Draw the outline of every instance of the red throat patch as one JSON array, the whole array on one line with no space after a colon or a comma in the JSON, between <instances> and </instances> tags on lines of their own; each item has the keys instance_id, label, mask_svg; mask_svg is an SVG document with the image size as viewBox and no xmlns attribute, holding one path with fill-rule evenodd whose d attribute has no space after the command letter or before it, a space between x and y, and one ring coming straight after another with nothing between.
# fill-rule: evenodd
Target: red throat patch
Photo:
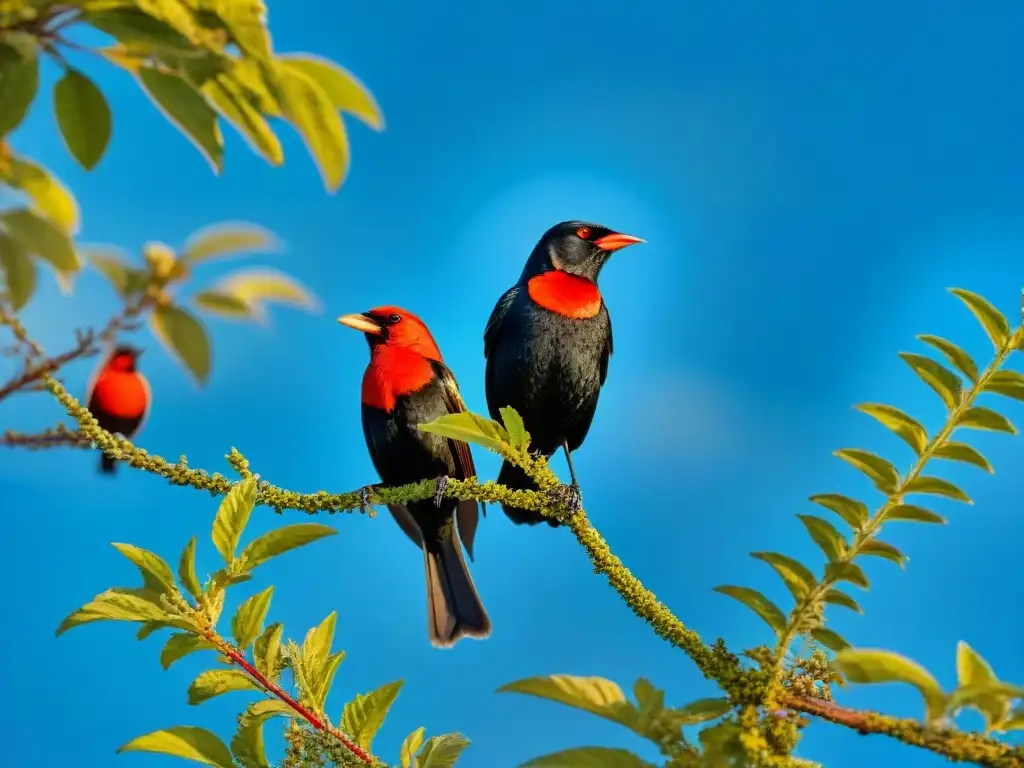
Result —
<instances>
[{"instance_id":1,"label":"red throat patch","mask_svg":"<svg viewBox=\"0 0 1024 768\"><path fill-rule=\"evenodd\" d=\"M421 389L431 382L435 375L433 367L428 359L417 353L403 348L381 345L375 349L370 363L367 367L362 381L361 398L363 404L390 413L395 407L398 398L411 394Z\"/></svg>"},{"instance_id":2,"label":"red throat patch","mask_svg":"<svg viewBox=\"0 0 1024 768\"><path fill-rule=\"evenodd\" d=\"M536 304L550 311L571 319L588 319L597 315L602 305L602 298L596 284L584 278L559 270L551 270L528 280L528 295Z\"/></svg>"}]
</instances>

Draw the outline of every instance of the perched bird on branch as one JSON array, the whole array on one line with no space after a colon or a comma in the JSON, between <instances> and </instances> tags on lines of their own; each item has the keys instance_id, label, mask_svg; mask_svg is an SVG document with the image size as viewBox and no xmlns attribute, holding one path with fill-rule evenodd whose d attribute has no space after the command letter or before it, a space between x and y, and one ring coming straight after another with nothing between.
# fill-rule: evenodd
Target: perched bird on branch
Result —
<instances>
[{"instance_id":1,"label":"perched bird on branch","mask_svg":"<svg viewBox=\"0 0 1024 768\"><path fill-rule=\"evenodd\" d=\"M88 409L97 420L100 427L111 433L118 433L131 440L141 429L149 413L151 402L151 391L147 379L137 370L138 360L144 350L124 345L115 347L90 380L86 397ZM105 474L113 474L116 469L116 461L104 453L100 460L100 471Z\"/></svg>"},{"instance_id":2,"label":"perched bird on branch","mask_svg":"<svg viewBox=\"0 0 1024 768\"><path fill-rule=\"evenodd\" d=\"M550 458L559 447L565 451L572 481L571 505L579 506L580 493L570 454L581 446L589 430L606 377L613 344L610 318L597 285L598 275L612 253L643 240L589 222L571 221L555 225L542 236L530 255L517 283L500 298L488 321L484 334L487 403L492 418L500 419L499 408L510 406L519 412L531 437L530 449ZM504 461L497 481L514 490L531 490L537 487L519 467ZM544 520L554 527L560 523L539 513L502 504L506 515L516 524L536 524Z\"/></svg>"},{"instance_id":3,"label":"perched bird on branch","mask_svg":"<svg viewBox=\"0 0 1024 768\"><path fill-rule=\"evenodd\" d=\"M361 394L363 431L372 461L385 486L395 486L437 478L441 487L448 478L467 479L477 474L468 444L418 430L417 425L429 423L442 416L467 410L452 372L445 365L437 345L425 324L412 313L397 307L384 306L359 314L339 316L339 323L364 333L370 348L370 360L363 377ZM429 639L435 647L449 647L462 637L485 638L491 634L491 624L463 557L459 535L472 559L473 541L481 506L473 500L461 501L442 497L440 493L432 500L387 505L390 512L408 537L423 550L426 577Z\"/></svg>"}]
</instances>

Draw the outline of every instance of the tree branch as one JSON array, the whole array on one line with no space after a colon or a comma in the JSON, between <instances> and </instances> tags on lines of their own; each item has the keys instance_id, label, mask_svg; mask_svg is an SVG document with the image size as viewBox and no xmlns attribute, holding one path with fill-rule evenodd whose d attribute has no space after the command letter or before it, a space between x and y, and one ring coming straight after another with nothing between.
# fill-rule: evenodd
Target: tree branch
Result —
<instances>
[{"instance_id":1,"label":"tree branch","mask_svg":"<svg viewBox=\"0 0 1024 768\"><path fill-rule=\"evenodd\" d=\"M0 446L26 448L30 450L48 449L58 447L91 448L91 443L77 432L69 429L62 424L52 428L48 428L38 433L31 434L8 430L0 436Z\"/></svg>"}]
</instances>

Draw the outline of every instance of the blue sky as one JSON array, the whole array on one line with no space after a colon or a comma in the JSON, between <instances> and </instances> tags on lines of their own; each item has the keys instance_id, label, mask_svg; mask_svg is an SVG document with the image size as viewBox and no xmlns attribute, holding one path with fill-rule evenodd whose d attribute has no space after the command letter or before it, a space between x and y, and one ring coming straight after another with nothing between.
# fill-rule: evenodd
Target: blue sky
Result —
<instances>
[{"instance_id":1,"label":"blue sky","mask_svg":"<svg viewBox=\"0 0 1024 768\"><path fill-rule=\"evenodd\" d=\"M353 70L376 93L388 123L383 135L350 121L354 161L340 194L327 196L298 138L283 131L288 165L270 169L231 134L222 178L168 125L126 75L85 60L115 105L114 142L95 173L77 169L56 134L48 95L13 139L15 148L46 163L74 189L83 205L83 240L136 248L149 239L179 244L191 231L218 220L247 219L268 226L290 245L286 256L263 257L297 276L323 298L323 315L279 310L269 331L214 322L215 373L200 392L161 351L144 358L157 404L140 442L151 451L223 472L225 451L238 446L267 480L295 490L350 490L375 479L360 432L358 394L366 343L334 322L335 315L386 303L407 306L430 324L472 408L484 410L482 332L489 311L544 228L565 218L588 218L648 239L614 258L601 279L615 325L616 351L596 422L576 461L591 518L634 573L709 641L723 635L736 650L768 641L768 630L745 608L710 589L722 583L753 585L783 602L784 590L751 550L780 550L817 565L819 557L794 514L814 511L806 496L834 490L877 501L863 479L830 453L841 446L874 449L908 466L904 444L849 406L862 400L893 403L936 426L940 403L895 355L920 348L915 333L945 334L985 361L991 347L947 286L976 290L1013 314L1024 278L1019 34L1024 8L1018 3L709 3L523 0L505 10L477 3L326 4L270 2L276 47L325 54ZM651 748L617 727L545 702L493 692L515 678L556 672L603 675L629 688L640 674L666 689L672 705L715 693L684 655L655 638L589 568L585 555L566 531L514 528L495 508L479 527L473 573L496 627L490 640L438 653L425 642L421 561L388 516L334 518L340 534L267 566L250 588L278 585L270 612L295 636L337 609L337 643L349 652L334 685L333 715L351 695L400 677L408 682L374 747L392 761L405 734L423 724L431 734L459 729L473 740L465 768L507 768L545 752L586 744L623 745L655 759ZM174 559L191 535L200 534L200 569L216 569L208 532L216 501L131 471L99 478L93 454L8 452L0 465L7 540L0 575L7 582L4 720L11 733L60 732L60 738L8 740L11 765L165 766L171 758L113 752L135 735L175 724L204 725L228 736L244 698L235 693L190 709L184 689L205 664L199 655L162 672L156 638L139 644L125 625L93 625L54 641L53 630L64 615L109 585L133 583L134 571L108 544L128 541ZM864 564L874 588L860 597L866 616L834 611L832 626L857 645L893 649L916 659L951 687L956 643L966 639L1009 681L1024 682L1024 582L1012 577L1024 528L1024 443L1006 436L970 435L998 469L994 478L971 468L943 467L976 500L973 507L936 502L949 527L895 526L884 536L912 557L905 573L883 560ZM50 350L65 346L75 325L101 321L114 298L99 276L86 274L69 300L47 284L23 317ZM816 723L799 751L834 768L873 764L936 768L945 762L891 742ZM923 711L915 692L888 686L844 691L841 702L914 717ZM4 404L3 426L40 429L61 417L54 403L35 395ZM90 364L67 371L68 386L83 391ZM266 511L254 515L253 533L282 522ZM495 475L498 461L477 450L481 475Z\"/></svg>"}]
</instances>

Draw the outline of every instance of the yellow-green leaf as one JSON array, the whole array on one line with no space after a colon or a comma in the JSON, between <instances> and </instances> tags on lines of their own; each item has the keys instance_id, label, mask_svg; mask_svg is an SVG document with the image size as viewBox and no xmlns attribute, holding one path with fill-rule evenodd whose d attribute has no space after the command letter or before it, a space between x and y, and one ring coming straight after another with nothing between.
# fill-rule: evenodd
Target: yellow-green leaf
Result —
<instances>
[{"instance_id":1,"label":"yellow-green leaf","mask_svg":"<svg viewBox=\"0 0 1024 768\"><path fill-rule=\"evenodd\" d=\"M909 365L920 378L940 396L947 408L950 412L959 405L962 386L961 378L944 366L928 357L911 353L899 353L900 357Z\"/></svg>"},{"instance_id":2,"label":"yellow-green leaf","mask_svg":"<svg viewBox=\"0 0 1024 768\"><path fill-rule=\"evenodd\" d=\"M56 631L57 637L68 629L97 621L117 620L138 622L151 621L166 621L170 623L171 617L163 607L154 601L159 597L156 593L139 590L112 589L102 593L65 618Z\"/></svg>"},{"instance_id":3,"label":"yellow-green leaf","mask_svg":"<svg viewBox=\"0 0 1024 768\"><path fill-rule=\"evenodd\" d=\"M198 601L202 593L202 588L197 577L195 567L195 556L196 538L194 535L188 543L182 553L179 563L178 575L182 584L192 597Z\"/></svg>"},{"instance_id":4,"label":"yellow-green leaf","mask_svg":"<svg viewBox=\"0 0 1024 768\"><path fill-rule=\"evenodd\" d=\"M195 54L195 49L189 39L163 21L137 8L126 5L121 8L111 5L105 8L103 4L89 3L90 7L82 14L82 20L114 38L130 50L140 49L145 50L152 48L159 52Z\"/></svg>"},{"instance_id":5,"label":"yellow-green leaf","mask_svg":"<svg viewBox=\"0 0 1024 768\"><path fill-rule=\"evenodd\" d=\"M574 748L532 759L522 764L521 768L656 768L633 753L623 749L598 746Z\"/></svg>"},{"instance_id":6,"label":"yellow-green leaf","mask_svg":"<svg viewBox=\"0 0 1024 768\"><path fill-rule=\"evenodd\" d=\"M346 655L344 651L339 651L329 655L311 683L310 696L317 711L322 711L329 693L331 685L338 668L343 661Z\"/></svg>"},{"instance_id":7,"label":"yellow-green leaf","mask_svg":"<svg viewBox=\"0 0 1024 768\"><path fill-rule=\"evenodd\" d=\"M84 249L84 254L87 261L106 277L121 297L128 294L130 278L129 268L119 250L110 246L92 246Z\"/></svg>"},{"instance_id":8,"label":"yellow-green leaf","mask_svg":"<svg viewBox=\"0 0 1024 768\"><path fill-rule=\"evenodd\" d=\"M252 310L246 303L234 296L216 291L202 291L193 298L196 307L212 314L234 319L247 318L253 318L254 314Z\"/></svg>"},{"instance_id":9,"label":"yellow-green leaf","mask_svg":"<svg viewBox=\"0 0 1024 768\"><path fill-rule=\"evenodd\" d=\"M846 581L866 590L870 587L870 583L863 571L858 565L850 561L842 561L827 564L825 570L826 579L834 581Z\"/></svg>"},{"instance_id":10,"label":"yellow-green leaf","mask_svg":"<svg viewBox=\"0 0 1024 768\"><path fill-rule=\"evenodd\" d=\"M1000 352L1006 345L1010 335L1010 326L1005 316L985 299L977 294L963 289L951 288L950 292L965 303L984 328L996 351Z\"/></svg>"},{"instance_id":11,"label":"yellow-green leaf","mask_svg":"<svg viewBox=\"0 0 1024 768\"><path fill-rule=\"evenodd\" d=\"M504 427L509 437L508 439L509 443L513 448L524 449L528 447L530 442L531 437L529 433L526 429L522 418L514 408L510 407L503 407L499 409Z\"/></svg>"},{"instance_id":12,"label":"yellow-green leaf","mask_svg":"<svg viewBox=\"0 0 1024 768\"><path fill-rule=\"evenodd\" d=\"M280 60L277 69L281 86L281 104L284 115L302 137L310 153L316 161L327 190L334 193L341 185L348 168L348 139L340 116L321 86L304 72L286 60Z\"/></svg>"},{"instance_id":13,"label":"yellow-green leaf","mask_svg":"<svg viewBox=\"0 0 1024 768\"><path fill-rule=\"evenodd\" d=\"M270 680L274 680L279 670L283 625L279 622L275 622L267 627L259 638L255 641L253 655L256 668Z\"/></svg>"},{"instance_id":14,"label":"yellow-green leaf","mask_svg":"<svg viewBox=\"0 0 1024 768\"><path fill-rule=\"evenodd\" d=\"M238 647L243 651L253 644L262 631L265 618L268 611L274 588L272 584L267 589L252 596L243 602L239 607L232 620L232 626L233 636Z\"/></svg>"},{"instance_id":15,"label":"yellow-green leaf","mask_svg":"<svg viewBox=\"0 0 1024 768\"><path fill-rule=\"evenodd\" d=\"M260 687L242 671L237 669L217 669L203 672L193 681L188 690L188 704L197 705L226 692L243 691L261 691Z\"/></svg>"},{"instance_id":16,"label":"yellow-green leaf","mask_svg":"<svg viewBox=\"0 0 1024 768\"><path fill-rule=\"evenodd\" d=\"M864 403L855 406L856 409L874 418L902 439L919 455L923 452L928 442L927 430L917 421L899 409L888 405L877 403Z\"/></svg>"},{"instance_id":17,"label":"yellow-green leaf","mask_svg":"<svg viewBox=\"0 0 1024 768\"><path fill-rule=\"evenodd\" d=\"M945 707L946 695L938 683L930 673L914 661L890 651L871 649L848 649L837 653L834 663L850 682L867 684L872 683L902 682L913 686L918 689L925 701L927 720L933 721L942 717Z\"/></svg>"},{"instance_id":18,"label":"yellow-green leaf","mask_svg":"<svg viewBox=\"0 0 1024 768\"><path fill-rule=\"evenodd\" d=\"M824 627L819 627L811 630L811 635L813 639L833 651L838 652L850 647L849 643L837 633Z\"/></svg>"},{"instance_id":19,"label":"yellow-green leaf","mask_svg":"<svg viewBox=\"0 0 1024 768\"><path fill-rule=\"evenodd\" d=\"M627 700L621 688L615 682L599 677L587 677L559 674L524 679L504 685L498 689L499 693L514 692L533 696L563 704L613 721L632 728L636 725L635 709Z\"/></svg>"},{"instance_id":20,"label":"yellow-green leaf","mask_svg":"<svg viewBox=\"0 0 1024 768\"><path fill-rule=\"evenodd\" d=\"M416 768L453 768L463 752L469 745L470 741L460 734L454 733L431 737L424 745L416 759Z\"/></svg>"},{"instance_id":21,"label":"yellow-green leaf","mask_svg":"<svg viewBox=\"0 0 1024 768\"><path fill-rule=\"evenodd\" d=\"M978 379L978 369L977 365L967 352L957 345L943 338L927 334L919 334L917 338L942 353L951 364L967 377L972 383L976 383Z\"/></svg>"},{"instance_id":22,"label":"yellow-green leaf","mask_svg":"<svg viewBox=\"0 0 1024 768\"><path fill-rule=\"evenodd\" d=\"M49 219L45 218L26 208L19 208L0 213L0 221L9 236L18 242L27 253L34 254L62 272L75 272L81 268L81 261L68 234Z\"/></svg>"},{"instance_id":23,"label":"yellow-green leaf","mask_svg":"<svg viewBox=\"0 0 1024 768\"><path fill-rule=\"evenodd\" d=\"M0 268L2 268L5 288L12 308L17 311L26 305L35 291L37 279L36 265L22 245L4 232L0 230Z\"/></svg>"},{"instance_id":24,"label":"yellow-green leaf","mask_svg":"<svg viewBox=\"0 0 1024 768\"><path fill-rule=\"evenodd\" d=\"M265 59L271 56L271 40L265 25L266 9L263 0L248 0L242 3L235 0L222 0L215 5L217 15L225 24L238 48L248 56L259 59Z\"/></svg>"},{"instance_id":25,"label":"yellow-green leaf","mask_svg":"<svg viewBox=\"0 0 1024 768\"><path fill-rule=\"evenodd\" d=\"M211 351L209 338L203 325L192 313L180 307L171 305L157 308L149 317L149 326L155 337L172 355L186 366L198 383L203 384L207 381L211 368Z\"/></svg>"},{"instance_id":26,"label":"yellow-green leaf","mask_svg":"<svg viewBox=\"0 0 1024 768\"><path fill-rule=\"evenodd\" d=\"M170 728L153 732L136 738L118 749L117 753L133 751L170 755L217 768L235 768L230 751L216 735L202 728L185 726L176 726Z\"/></svg>"},{"instance_id":27,"label":"yellow-green leaf","mask_svg":"<svg viewBox=\"0 0 1024 768\"><path fill-rule=\"evenodd\" d=\"M765 621L773 629L779 634L785 629L786 621L785 615L776 605L760 592L746 587L727 585L714 587L714 591L724 594L733 598L749 608Z\"/></svg>"},{"instance_id":28,"label":"yellow-green leaf","mask_svg":"<svg viewBox=\"0 0 1024 768\"><path fill-rule=\"evenodd\" d=\"M396 681L384 685L366 694L357 694L355 698L344 706L340 728L366 750L370 750L375 736L379 731L404 682Z\"/></svg>"},{"instance_id":29,"label":"yellow-green leaf","mask_svg":"<svg viewBox=\"0 0 1024 768\"><path fill-rule=\"evenodd\" d=\"M869 520L869 512L867 506L861 502L839 494L820 494L811 496L809 500L822 506L836 513L854 530L858 530Z\"/></svg>"},{"instance_id":30,"label":"yellow-green leaf","mask_svg":"<svg viewBox=\"0 0 1024 768\"><path fill-rule=\"evenodd\" d=\"M219 506L212 528L212 541L227 565L232 563L239 539L249 519L256 500L256 480L250 476L234 484Z\"/></svg>"},{"instance_id":31,"label":"yellow-green leaf","mask_svg":"<svg viewBox=\"0 0 1024 768\"><path fill-rule=\"evenodd\" d=\"M954 484L940 478L927 476L918 476L903 486L903 493L918 493L938 495L970 504L974 504L968 495Z\"/></svg>"},{"instance_id":32,"label":"yellow-green leaf","mask_svg":"<svg viewBox=\"0 0 1024 768\"><path fill-rule=\"evenodd\" d=\"M504 428L494 421L470 412L445 415L427 424L418 425L419 430L449 438L480 445L496 453L500 453L504 444L508 442L509 437Z\"/></svg>"},{"instance_id":33,"label":"yellow-green leaf","mask_svg":"<svg viewBox=\"0 0 1024 768\"><path fill-rule=\"evenodd\" d=\"M129 544L119 543L113 543L112 546L135 565L139 569L144 581L144 589L152 590L158 594L170 594L177 591L173 574L170 567L165 560L155 553Z\"/></svg>"},{"instance_id":34,"label":"yellow-green leaf","mask_svg":"<svg viewBox=\"0 0 1024 768\"><path fill-rule=\"evenodd\" d=\"M219 73L201 85L200 90L209 100L222 117L231 123L252 149L273 165L278 166L284 162L283 151L279 140L263 116L249 100L241 85L227 74Z\"/></svg>"},{"instance_id":35,"label":"yellow-green leaf","mask_svg":"<svg viewBox=\"0 0 1024 768\"><path fill-rule=\"evenodd\" d=\"M271 768L267 758L263 738L262 727L267 720L275 716L295 718L296 714L288 705L278 699L266 699L249 705L239 719L239 726L231 742L231 750L244 768Z\"/></svg>"},{"instance_id":36,"label":"yellow-green leaf","mask_svg":"<svg viewBox=\"0 0 1024 768\"><path fill-rule=\"evenodd\" d=\"M859 551L861 555L881 557L895 563L903 569L906 557L894 546L876 539L870 539L862 544Z\"/></svg>"},{"instance_id":37,"label":"yellow-green leaf","mask_svg":"<svg viewBox=\"0 0 1024 768\"><path fill-rule=\"evenodd\" d=\"M794 597L798 600L808 593L816 583L813 573L805 566L793 558L775 552L752 552L751 556L769 564L778 574Z\"/></svg>"},{"instance_id":38,"label":"yellow-green leaf","mask_svg":"<svg viewBox=\"0 0 1024 768\"><path fill-rule=\"evenodd\" d=\"M209 104L204 96L190 83L178 75L165 73L151 67L142 67L137 74L140 85L158 109L203 155L216 173L220 173L223 167L224 141L216 112Z\"/></svg>"},{"instance_id":39,"label":"yellow-green leaf","mask_svg":"<svg viewBox=\"0 0 1024 768\"><path fill-rule=\"evenodd\" d=\"M1019 708L1006 720L994 726L992 730L999 732L1007 732L1024 730L1024 708Z\"/></svg>"},{"instance_id":40,"label":"yellow-green leaf","mask_svg":"<svg viewBox=\"0 0 1024 768\"><path fill-rule=\"evenodd\" d=\"M318 311L320 307L319 302L311 292L288 275L274 270L260 268L235 272L218 281L212 290L229 295L243 302L254 316L261 319L265 318L264 305L269 302L289 305L311 311Z\"/></svg>"},{"instance_id":41,"label":"yellow-green leaf","mask_svg":"<svg viewBox=\"0 0 1024 768\"><path fill-rule=\"evenodd\" d=\"M717 718L729 712L732 708L730 701L722 696L714 698L705 698L693 701L681 707L665 709L663 714L672 722L674 726L683 727L706 722Z\"/></svg>"},{"instance_id":42,"label":"yellow-green leaf","mask_svg":"<svg viewBox=\"0 0 1024 768\"><path fill-rule=\"evenodd\" d=\"M338 533L335 528L321 524L311 523L302 523L280 527L260 536L247 545L239 557L244 560L244 567L247 572L271 558L326 537Z\"/></svg>"},{"instance_id":43,"label":"yellow-green leaf","mask_svg":"<svg viewBox=\"0 0 1024 768\"><path fill-rule=\"evenodd\" d=\"M838 560L846 550L846 544L845 540L835 527L825 519L812 515L797 515L806 528L812 539L821 549L830 563Z\"/></svg>"},{"instance_id":44,"label":"yellow-green leaf","mask_svg":"<svg viewBox=\"0 0 1024 768\"><path fill-rule=\"evenodd\" d=\"M54 109L59 129L66 145L71 153L83 168L90 170L96 166L106 151L112 132L112 115L105 97L92 80L77 70L68 68L54 87Z\"/></svg>"},{"instance_id":45,"label":"yellow-green leaf","mask_svg":"<svg viewBox=\"0 0 1024 768\"><path fill-rule=\"evenodd\" d=\"M0 103L3 107L0 111L0 137L13 132L24 120L37 94L39 73L38 50L36 39L30 34L14 31L6 31L0 45Z\"/></svg>"},{"instance_id":46,"label":"yellow-green leaf","mask_svg":"<svg viewBox=\"0 0 1024 768\"><path fill-rule=\"evenodd\" d=\"M957 648L957 677L958 687L976 684L986 684L999 681L987 661L964 641L959 641Z\"/></svg>"},{"instance_id":47,"label":"yellow-green leaf","mask_svg":"<svg viewBox=\"0 0 1024 768\"><path fill-rule=\"evenodd\" d=\"M384 121L380 110L374 98L366 88L352 73L333 62L308 54L283 54L278 57L292 68L302 72L320 86L336 109L354 116L375 130L382 130Z\"/></svg>"},{"instance_id":48,"label":"yellow-green leaf","mask_svg":"<svg viewBox=\"0 0 1024 768\"><path fill-rule=\"evenodd\" d=\"M308 677L313 678L313 684L331 655L330 651L336 626L337 612L333 611L316 627L310 629L307 633L302 646L302 658Z\"/></svg>"},{"instance_id":49,"label":"yellow-green leaf","mask_svg":"<svg viewBox=\"0 0 1024 768\"><path fill-rule=\"evenodd\" d=\"M1013 371L995 371L983 387L983 391L999 394L1020 401L1024 401L1024 374Z\"/></svg>"},{"instance_id":50,"label":"yellow-green leaf","mask_svg":"<svg viewBox=\"0 0 1024 768\"><path fill-rule=\"evenodd\" d=\"M166 671L173 663L187 655L200 650L217 650L215 646L204 638L195 634L181 632L171 634L161 652L160 663Z\"/></svg>"},{"instance_id":51,"label":"yellow-green leaf","mask_svg":"<svg viewBox=\"0 0 1024 768\"><path fill-rule=\"evenodd\" d=\"M907 504L900 504L889 509L885 517L886 522L899 521L906 521L941 524L946 524L946 519L937 514L919 506Z\"/></svg>"},{"instance_id":52,"label":"yellow-green leaf","mask_svg":"<svg viewBox=\"0 0 1024 768\"><path fill-rule=\"evenodd\" d=\"M202 229L192 234L182 250L182 258L194 264L224 257L249 254L279 252L282 246L272 232L260 226L246 222L222 222Z\"/></svg>"},{"instance_id":53,"label":"yellow-green leaf","mask_svg":"<svg viewBox=\"0 0 1024 768\"><path fill-rule=\"evenodd\" d=\"M986 724L986 733L996 724L1004 721L1011 716L1011 701L1024 698L1024 688L1001 682L994 681L989 683L978 683L962 686L953 691L947 701L947 711L955 713L966 707L972 707L983 714Z\"/></svg>"},{"instance_id":54,"label":"yellow-green leaf","mask_svg":"<svg viewBox=\"0 0 1024 768\"><path fill-rule=\"evenodd\" d=\"M34 209L47 217L69 234L75 234L79 227L79 210L76 200L67 188L54 176L42 167L24 158L11 157L3 179L11 186L21 190L30 199Z\"/></svg>"},{"instance_id":55,"label":"yellow-green leaf","mask_svg":"<svg viewBox=\"0 0 1024 768\"><path fill-rule=\"evenodd\" d=\"M990 473L994 472L991 465L983 455L971 446L965 443L953 441L949 441L935 447L932 455L936 458L958 461L976 466Z\"/></svg>"},{"instance_id":56,"label":"yellow-green leaf","mask_svg":"<svg viewBox=\"0 0 1024 768\"><path fill-rule=\"evenodd\" d=\"M987 408L975 406L966 410L958 420L956 426L960 428L971 428L979 430L1002 432L1010 434L1016 434L1017 430L1009 420L997 412Z\"/></svg>"},{"instance_id":57,"label":"yellow-green leaf","mask_svg":"<svg viewBox=\"0 0 1024 768\"><path fill-rule=\"evenodd\" d=\"M826 594L824 598L826 603L842 606L854 611L859 614L864 612L857 602L847 594L837 589L830 589Z\"/></svg>"},{"instance_id":58,"label":"yellow-green leaf","mask_svg":"<svg viewBox=\"0 0 1024 768\"><path fill-rule=\"evenodd\" d=\"M400 750L400 762L401 768L412 768L412 762L423 741L425 733L425 729L421 726L407 736L403 741Z\"/></svg>"},{"instance_id":59,"label":"yellow-green leaf","mask_svg":"<svg viewBox=\"0 0 1024 768\"><path fill-rule=\"evenodd\" d=\"M869 477L877 488L884 493L889 494L893 493L898 485L900 478L898 470L889 462L883 458L868 451L857 449L841 449L834 452L834 455L844 460Z\"/></svg>"}]
</instances>

